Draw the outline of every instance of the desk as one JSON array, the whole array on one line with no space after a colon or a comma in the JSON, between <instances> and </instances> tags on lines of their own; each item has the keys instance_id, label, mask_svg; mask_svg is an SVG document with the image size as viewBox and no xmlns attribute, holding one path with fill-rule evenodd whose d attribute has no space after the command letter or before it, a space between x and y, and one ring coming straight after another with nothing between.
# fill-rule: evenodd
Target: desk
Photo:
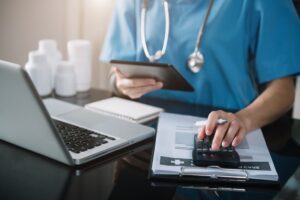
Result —
<instances>
[{"instance_id":1,"label":"desk","mask_svg":"<svg viewBox=\"0 0 300 200\"><path fill-rule=\"evenodd\" d=\"M272 199L276 196L288 179L297 169L300 164L300 147L290 138L294 121L286 117L271 125L263 129L266 140L271 152L272 157L280 178L280 186L276 188L255 188L255 187L243 189L236 192L228 191L220 191L216 192L210 188L203 186L200 188L172 185L156 186L147 179L154 139L142 142L94 161L78 168L72 168L4 142L0 142L0 199L31 199L41 199L45 200L68 199L72 200L83 199L161 199L220 199L265 199ZM167 112L195 115L204 117L215 108L198 105L191 105L178 102L168 102L157 99L143 98L139 101L158 106L164 107ZM92 90L88 92L80 94L75 97L60 99L80 105L105 98L110 97L111 93L106 91L98 90ZM147 125L155 127L157 122L154 120Z\"/></svg>"}]
</instances>

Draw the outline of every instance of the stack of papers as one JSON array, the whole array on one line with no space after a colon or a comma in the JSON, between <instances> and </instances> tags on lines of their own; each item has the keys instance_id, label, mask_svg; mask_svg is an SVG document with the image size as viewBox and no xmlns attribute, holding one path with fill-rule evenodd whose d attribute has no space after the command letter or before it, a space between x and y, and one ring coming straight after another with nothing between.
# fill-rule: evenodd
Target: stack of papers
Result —
<instances>
[{"instance_id":1,"label":"stack of papers","mask_svg":"<svg viewBox=\"0 0 300 200\"><path fill-rule=\"evenodd\" d=\"M129 121L139 123L143 123L149 121L158 117L159 113L163 111L163 109L158 107L152 106L137 102L117 97L113 97L106 99L95 102L85 105L85 108L92 111L111 116L115 117Z\"/></svg>"},{"instance_id":2,"label":"stack of papers","mask_svg":"<svg viewBox=\"0 0 300 200\"><path fill-rule=\"evenodd\" d=\"M238 169L227 169L216 167L198 167L193 165L192 154L193 146L193 138L199 129L194 125L196 121L207 119L191 116L166 113L161 113L159 119L154 153L152 165L152 175L183 175L215 178L239 178L260 180L273 181L278 181L278 176L263 136L261 130L259 129L247 134L246 138L236 149L240 156L241 164Z\"/></svg>"}]
</instances>

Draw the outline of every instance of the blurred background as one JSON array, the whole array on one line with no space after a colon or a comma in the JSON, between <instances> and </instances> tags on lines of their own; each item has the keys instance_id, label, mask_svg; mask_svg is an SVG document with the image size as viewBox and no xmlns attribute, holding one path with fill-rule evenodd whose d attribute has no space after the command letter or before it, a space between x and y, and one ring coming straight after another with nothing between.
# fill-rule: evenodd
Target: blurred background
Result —
<instances>
[{"instance_id":1,"label":"blurred background","mask_svg":"<svg viewBox=\"0 0 300 200\"><path fill-rule=\"evenodd\" d=\"M16 63L24 66L28 58L28 52L38 48L38 41L41 39L54 39L57 41L59 50L63 53L63 59L67 59L66 45L68 40L77 39L86 39L91 41L93 49L93 60L92 87L104 89L107 88L108 81L107 81L109 66L100 62L98 58L105 35L113 10L115 0L24 0L0 0L0 59Z\"/></svg>"}]
</instances>

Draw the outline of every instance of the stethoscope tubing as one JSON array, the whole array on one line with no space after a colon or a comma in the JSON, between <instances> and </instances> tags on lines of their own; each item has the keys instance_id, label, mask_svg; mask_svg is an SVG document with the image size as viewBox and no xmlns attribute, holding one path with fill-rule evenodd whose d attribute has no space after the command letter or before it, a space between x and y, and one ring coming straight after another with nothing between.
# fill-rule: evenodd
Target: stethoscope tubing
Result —
<instances>
[{"instance_id":1,"label":"stethoscope tubing","mask_svg":"<svg viewBox=\"0 0 300 200\"><path fill-rule=\"evenodd\" d=\"M146 42L145 30L146 12L148 4L148 0L144 0L143 3L141 14L141 39L144 52L146 56L149 60L151 62L153 62L160 59L165 53L167 48L169 36L170 28L170 18L168 4L167 0L163 0L164 9L165 19L165 29L164 40L162 49L157 51L154 55L150 55Z\"/></svg>"},{"instance_id":2,"label":"stethoscope tubing","mask_svg":"<svg viewBox=\"0 0 300 200\"><path fill-rule=\"evenodd\" d=\"M168 0L163 0L164 9L165 21L165 29L164 40L162 49L157 51L154 55L150 55L146 41L145 27L146 19L146 13L148 4L148 0L143 0L143 2L141 14L141 41L144 52L146 56L150 62L154 62L160 59L166 52L167 47L169 38L170 28L170 22L169 5ZM200 51L201 43L202 43L203 35L205 31L210 13L214 3L214 0L209 0L209 4L205 15L204 20L198 31L197 39L194 51L188 59L195 59L193 55L201 56L201 60L203 61L199 67L200 68L202 67L204 60L203 55ZM197 73L199 70L196 72L189 67L193 73Z\"/></svg>"},{"instance_id":3,"label":"stethoscope tubing","mask_svg":"<svg viewBox=\"0 0 300 200\"><path fill-rule=\"evenodd\" d=\"M208 19L210 15L210 13L214 3L214 0L210 0L209 3L209 5L203 22L198 32L197 40L194 52L200 51L198 50L200 49L203 36L204 31L205 33L205 27L206 29Z\"/></svg>"}]
</instances>

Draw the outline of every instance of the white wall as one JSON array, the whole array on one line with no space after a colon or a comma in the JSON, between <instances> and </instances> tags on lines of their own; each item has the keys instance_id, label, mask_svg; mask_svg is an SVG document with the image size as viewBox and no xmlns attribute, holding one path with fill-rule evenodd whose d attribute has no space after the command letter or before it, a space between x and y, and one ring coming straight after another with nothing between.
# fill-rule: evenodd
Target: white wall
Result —
<instances>
[{"instance_id":1,"label":"white wall","mask_svg":"<svg viewBox=\"0 0 300 200\"><path fill-rule=\"evenodd\" d=\"M83 6L81 36L92 41L94 53L93 56L94 67L93 80L93 84L102 88L107 88L108 84L108 78L109 66L99 62L99 55L106 33L110 20L114 5L114 0L83 0L82 8Z\"/></svg>"},{"instance_id":2,"label":"white wall","mask_svg":"<svg viewBox=\"0 0 300 200\"><path fill-rule=\"evenodd\" d=\"M100 64L98 58L105 34L111 15L112 10L115 2L111 0L0 0L0 59L9 61L24 65L27 60L27 56L29 51L37 49L38 41L43 38L51 38L56 39L65 59L66 59L66 44L68 40L81 38L91 40L93 45L93 77L92 86L98 88L106 88L107 82L108 67L104 64Z\"/></svg>"},{"instance_id":3,"label":"white wall","mask_svg":"<svg viewBox=\"0 0 300 200\"><path fill-rule=\"evenodd\" d=\"M66 3L62 0L28 0L24 1L20 0L0 0L0 59L11 61L19 64L24 65L27 60L28 51L37 49L38 40L42 38L53 38L57 40L60 48L64 48L65 36L65 15Z\"/></svg>"}]
</instances>

